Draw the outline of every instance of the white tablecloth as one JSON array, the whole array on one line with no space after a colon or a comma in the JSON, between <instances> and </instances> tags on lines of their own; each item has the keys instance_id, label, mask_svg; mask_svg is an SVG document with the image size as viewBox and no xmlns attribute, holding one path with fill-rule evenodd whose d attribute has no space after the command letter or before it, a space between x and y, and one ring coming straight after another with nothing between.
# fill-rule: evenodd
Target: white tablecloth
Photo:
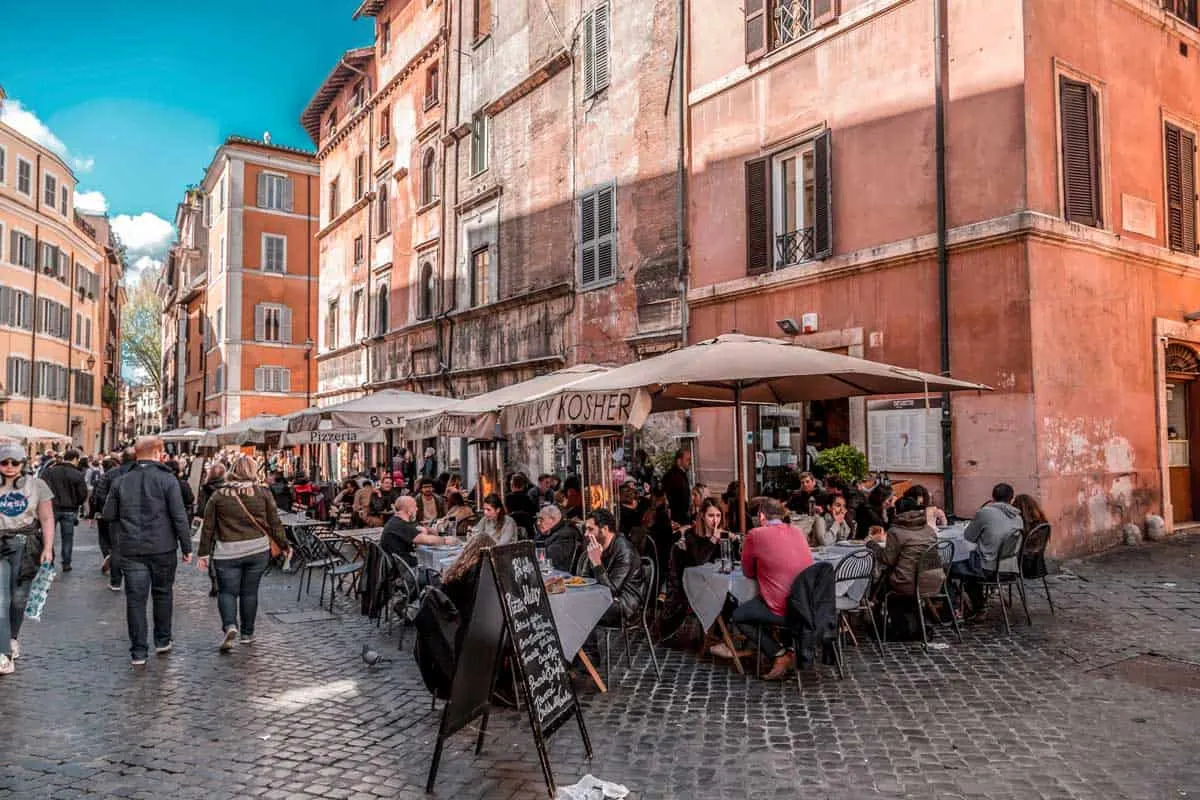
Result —
<instances>
[{"instance_id":1,"label":"white tablecloth","mask_svg":"<svg viewBox=\"0 0 1200 800\"><path fill-rule=\"evenodd\" d=\"M565 657L570 661L581 648L604 614L612 604L612 594L608 588L600 585L595 585L590 587L568 588L564 593L548 595L552 612Z\"/></svg>"},{"instance_id":2,"label":"white tablecloth","mask_svg":"<svg viewBox=\"0 0 1200 800\"><path fill-rule=\"evenodd\" d=\"M293 513L279 513L280 523L286 527L311 527L328 526L330 523L310 518L306 516Z\"/></svg>"},{"instance_id":3,"label":"white tablecloth","mask_svg":"<svg viewBox=\"0 0 1200 800\"><path fill-rule=\"evenodd\" d=\"M415 549L418 566L440 573L446 565L442 562L452 563L462 553L462 548L448 549L435 548L427 545L418 545Z\"/></svg>"},{"instance_id":4,"label":"white tablecloth","mask_svg":"<svg viewBox=\"0 0 1200 800\"><path fill-rule=\"evenodd\" d=\"M953 562L957 563L968 559L970 552L976 549L976 544L965 541L966 522L961 522L950 526L939 528L937 535L939 540L948 540L954 542L954 549Z\"/></svg>"}]
</instances>

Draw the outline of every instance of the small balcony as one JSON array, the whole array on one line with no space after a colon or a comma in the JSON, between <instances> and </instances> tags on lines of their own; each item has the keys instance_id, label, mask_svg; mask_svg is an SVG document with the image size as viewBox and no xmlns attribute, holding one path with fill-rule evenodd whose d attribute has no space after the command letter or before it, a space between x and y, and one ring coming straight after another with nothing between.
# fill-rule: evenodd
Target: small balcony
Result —
<instances>
[{"instance_id":1,"label":"small balcony","mask_svg":"<svg viewBox=\"0 0 1200 800\"><path fill-rule=\"evenodd\" d=\"M776 269L812 260L814 256L813 228L808 227L776 236Z\"/></svg>"}]
</instances>

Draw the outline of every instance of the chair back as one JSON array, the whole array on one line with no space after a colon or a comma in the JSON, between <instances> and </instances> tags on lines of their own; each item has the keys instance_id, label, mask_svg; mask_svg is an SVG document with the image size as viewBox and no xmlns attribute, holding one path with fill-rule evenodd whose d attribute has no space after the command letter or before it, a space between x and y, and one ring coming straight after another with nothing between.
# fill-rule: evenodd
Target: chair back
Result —
<instances>
[{"instance_id":1,"label":"chair back","mask_svg":"<svg viewBox=\"0 0 1200 800\"><path fill-rule=\"evenodd\" d=\"M656 578L657 567L655 561L650 556L642 556L640 560L643 570L645 579L641 615L644 623L649 623L658 593Z\"/></svg>"},{"instance_id":2,"label":"chair back","mask_svg":"<svg viewBox=\"0 0 1200 800\"><path fill-rule=\"evenodd\" d=\"M835 583L839 583L871 578L873 574L875 558L869 549L864 548L849 553L838 562L835 572Z\"/></svg>"},{"instance_id":3,"label":"chair back","mask_svg":"<svg viewBox=\"0 0 1200 800\"><path fill-rule=\"evenodd\" d=\"M953 540L939 540L936 545L941 568L948 571L953 566L955 546Z\"/></svg>"},{"instance_id":4,"label":"chair back","mask_svg":"<svg viewBox=\"0 0 1200 800\"><path fill-rule=\"evenodd\" d=\"M1023 537L1023 531L1015 531L1005 538L998 549L997 558L997 566L1005 560L1015 558L1020 553Z\"/></svg>"},{"instance_id":5,"label":"chair back","mask_svg":"<svg viewBox=\"0 0 1200 800\"><path fill-rule=\"evenodd\" d=\"M921 579L923 574L943 569L945 563L943 559L942 544L950 545L950 556L952 561L953 549L953 543L949 541L944 542L938 541L927 545L921 552L918 558L915 570L914 583L919 593L921 585Z\"/></svg>"},{"instance_id":6,"label":"chair back","mask_svg":"<svg viewBox=\"0 0 1200 800\"><path fill-rule=\"evenodd\" d=\"M1051 527L1049 523L1040 523L1027 533L1023 540L1019 560L1020 570L1024 578L1043 578L1047 573L1044 556L1051 534Z\"/></svg>"},{"instance_id":7,"label":"chair back","mask_svg":"<svg viewBox=\"0 0 1200 800\"><path fill-rule=\"evenodd\" d=\"M519 510L508 513L513 521L521 532L520 539L527 540L534 538L535 533L534 522L532 516L528 512Z\"/></svg>"}]
</instances>

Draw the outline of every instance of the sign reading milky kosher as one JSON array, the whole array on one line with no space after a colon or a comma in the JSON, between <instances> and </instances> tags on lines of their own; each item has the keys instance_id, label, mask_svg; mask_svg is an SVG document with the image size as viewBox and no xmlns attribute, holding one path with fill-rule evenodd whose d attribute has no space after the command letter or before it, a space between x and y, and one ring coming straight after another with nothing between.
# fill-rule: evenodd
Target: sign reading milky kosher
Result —
<instances>
[{"instance_id":1,"label":"sign reading milky kosher","mask_svg":"<svg viewBox=\"0 0 1200 800\"><path fill-rule=\"evenodd\" d=\"M564 392L504 408L502 416L502 426L505 433L514 433L561 425L602 426L616 426L627 425L640 429L650 412L651 399L648 393L641 389L590 392Z\"/></svg>"}]
</instances>

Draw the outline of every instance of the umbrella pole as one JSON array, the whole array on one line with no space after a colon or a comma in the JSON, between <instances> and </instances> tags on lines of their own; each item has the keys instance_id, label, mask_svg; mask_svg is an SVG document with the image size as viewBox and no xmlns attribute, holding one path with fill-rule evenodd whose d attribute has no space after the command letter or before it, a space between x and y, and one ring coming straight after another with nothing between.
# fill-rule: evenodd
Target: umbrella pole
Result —
<instances>
[{"instance_id":1,"label":"umbrella pole","mask_svg":"<svg viewBox=\"0 0 1200 800\"><path fill-rule=\"evenodd\" d=\"M743 390L739 381L735 386L734 392L735 406L735 434L736 442L735 446L738 494L737 499L738 509L739 533L744 535L746 531L746 493L744 461L745 457L745 438L741 395Z\"/></svg>"}]
</instances>

